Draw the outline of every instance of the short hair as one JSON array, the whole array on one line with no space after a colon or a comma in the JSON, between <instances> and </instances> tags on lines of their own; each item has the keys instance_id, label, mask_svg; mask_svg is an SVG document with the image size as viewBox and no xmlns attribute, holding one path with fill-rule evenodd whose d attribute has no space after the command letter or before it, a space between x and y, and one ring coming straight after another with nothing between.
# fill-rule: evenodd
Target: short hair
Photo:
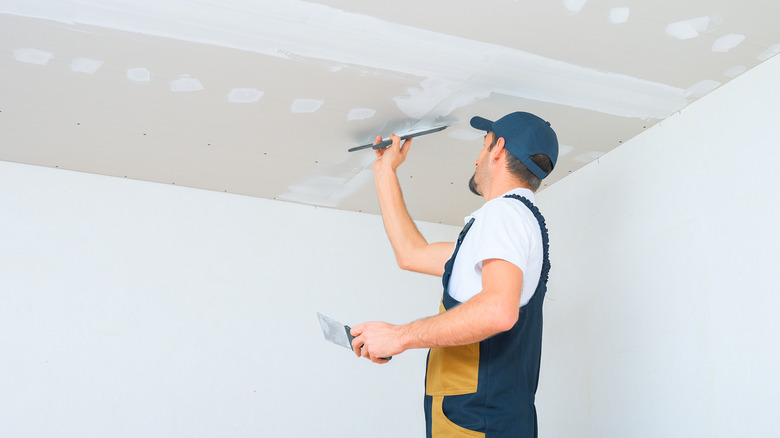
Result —
<instances>
[{"instance_id":1,"label":"short hair","mask_svg":"<svg viewBox=\"0 0 780 438\"><path fill-rule=\"evenodd\" d=\"M534 192L538 190L541 184L541 179L528 169L520 160L507 150L507 168L512 175L527 184L528 188ZM553 168L552 160L547 155L541 154L530 155L530 159L542 169L547 175L551 172ZM493 131L494 139L488 147L488 151L494 147L497 142L498 138Z\"/></svg>"}]
</instances>

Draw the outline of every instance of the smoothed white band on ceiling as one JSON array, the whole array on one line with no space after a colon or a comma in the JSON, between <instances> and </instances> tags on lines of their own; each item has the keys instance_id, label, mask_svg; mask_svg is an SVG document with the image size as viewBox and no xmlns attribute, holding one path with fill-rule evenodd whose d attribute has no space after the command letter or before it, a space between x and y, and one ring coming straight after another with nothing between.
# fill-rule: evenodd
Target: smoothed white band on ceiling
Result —
<instances>
[{"instance_id":1,"label":"smoothed white band on ceiling","mask_svg":"<svg viewBox=\"0 0 780 438\"><path fill-rule=\"evenodd\" d=\"M374 161L376 156L372 153L362 154L353 154L347 153L341 162L321 166L315 175L301 180L287 187L289 191L277 197L282 200L329 207L338 207L341 202L350 197L373 180L374 176L371 165Z\"/></svg>"},{"instance_id":2,"label":"smoothed white band on ceiling","mask_svg":"<svg viewBox=\"0 0 780 438\"><path fill-rule=\"evenodd\" d=\"M483 137L484 133L483 131L479 131L472 129L456 129L448 132L447 136L453 138L460 140L467 141L475 141Z\"/></svg>"},{"instance_id":3,"label":"smoothed white band on ceiling","mask_svg":"<svg viewBox=\"0 0 780 438\"><path fill-rule=\"evenodd\" d=\"M688 104L687 90L624 75L587 68L510 48L388 22L369 16L347 12L324 5L295 0L281 2L238 0L203 0L196 9L189 0L172 0L161 2L154 0L49 0L33 2L0 2L0 12L73 24L82 24L243 50L284 58L291 56L330 61L337 65L357 65L368 69L397 72L420 77L423 85L396 99L399 108L411 117L441 117L462 106L495 93L591 110L624 117L647 118L664 118Z\"/></svg>"},{"instance_id":4,"label":"smoothed white band on ceiling","mask_svg":"<svg viewBox=\"0 0 780 438\"><path fill-rule=\"evenodd\" d=\"M757 59L761 61L765 61L774 56L778 54L780 54L780 44L775 44L757 56Z\"/></svg>"},{"instance_id":5,"label":"smoothed white band on ceiling","mask_svg":"<svg viewBox=\"0 0 780 438\"><path fill-rule=\"evenodd\" d=\"M739 65L741 66L734 66L730 68L724 72L724 76L728 77L729 78L734 78L740 75L746 71L747 71L747 67Z\"/></svg>"},{"instance_id":6,"label":"smoothed white band on ceiling","mask_svg":"<svg viewBox=\"0 0 780 438\"><path fill-rule=\"evenodd\" d=\"M584 163L589 163L599 158L604 155L604 152L596 151L590 151L577 156L573 160L577 162Z\"/></svg>"},{"instance_id":7,"label":"smoothed white band on ceiling","mask_svg":"<svg viewBox=\"0 0 780 438\"><path fill-rule=\"evenodd\" d=\"M688 89L689 94L697 98L703 97L711 92L720 86L721 82L713 80L702 80L690 87Z\"/></svg>"},{"instance_id":8,"label":"smoothed white band on ceiling","mask_svg":"<svg viewBox=\"0 0 780 438\"><path fill-rule=\"evenodd\" d=\"M574 150L575 148L572 146L561 144L559 144L559 151L558 156L559 158L568 154Z\"/></svg>"}]
</instances>

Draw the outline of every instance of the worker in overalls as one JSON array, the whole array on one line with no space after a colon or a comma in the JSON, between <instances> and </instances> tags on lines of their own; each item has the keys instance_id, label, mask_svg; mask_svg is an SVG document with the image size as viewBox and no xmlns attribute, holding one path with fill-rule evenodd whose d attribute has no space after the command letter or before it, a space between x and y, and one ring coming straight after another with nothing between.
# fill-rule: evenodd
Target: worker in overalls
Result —
<instances>
[{"instance_id":1,"label":"worker in overalls","mask_svg":"<svg viewBox=\"0 0 780 438\"><path fill-rule=\"evenodd\" d=\"M471 126L486 133L469 188L485 200L485 204L465 219L466 225L455 243L428 243L415 226L405 206L396 172L410 150L411 138L403 143L393 134L390 148L376 150L377 160L373 167L385 228L400 268L440 276L443 280L443 297L438 315L401 325L372 321L352 328L354 353L380 364L410 348L430 348L427 362L425 412L428 437L536 437L538 433L534 400L538 382L542 339L542 308L549 270L548 237L544 219L534 203L534 193L553 169L558 155L557 138L549 123L530 113L514 112L494 122L481 117L472 117Z\"/></svg>"}]
</instances>

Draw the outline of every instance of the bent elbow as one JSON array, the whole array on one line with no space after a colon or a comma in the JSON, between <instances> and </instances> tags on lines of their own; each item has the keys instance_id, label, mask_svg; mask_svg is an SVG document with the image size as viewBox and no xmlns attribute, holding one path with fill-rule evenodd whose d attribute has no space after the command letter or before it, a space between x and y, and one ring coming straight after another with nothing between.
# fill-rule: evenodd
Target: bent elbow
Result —
<instances>
[{"instance_id":1,"label":"bent elbow","mask_svg":"<svg viewBox=\"0 0 780 438\"><path fill-rule=\"evenodd\" d=\"M412 262L410 261L408 257L397 256L396 259L397 264L400 269L407 271L412 271L414 270L414 266Z\"/></svg>"},{"instance_id":2,"label":"bent elbow","mask_svg":"<svg viewBox=\"0 0 780 438\"><path fill-rule=\"evenodd\" d=\"M509 311L503 311L500 315L496 315L496 317L494 320L494 330L498 333L505 332L512 329L516 323L518 319L519 315L517 311L513 312Z\"/></svg>"}]
</instances>

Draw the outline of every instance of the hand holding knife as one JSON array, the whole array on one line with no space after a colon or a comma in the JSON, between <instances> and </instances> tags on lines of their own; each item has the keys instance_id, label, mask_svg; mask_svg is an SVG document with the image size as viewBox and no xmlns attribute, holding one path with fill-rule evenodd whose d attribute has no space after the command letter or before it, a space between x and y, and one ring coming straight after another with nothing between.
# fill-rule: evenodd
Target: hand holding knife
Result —
<instances>
[{"instance_id":1,"label":"hand holding knife","mask_svg":"<svg viewBox=\"0 0 780 438\"><path fill-rule=\"evenodd\" d=\"M318 317L325 339L337 345L353 350L352 343L354 336L352 336L350 327L335 320L321 313L317 312ZM390 361L393 357L384 357L379 359Z\"/></svg>"}]
</instances>

